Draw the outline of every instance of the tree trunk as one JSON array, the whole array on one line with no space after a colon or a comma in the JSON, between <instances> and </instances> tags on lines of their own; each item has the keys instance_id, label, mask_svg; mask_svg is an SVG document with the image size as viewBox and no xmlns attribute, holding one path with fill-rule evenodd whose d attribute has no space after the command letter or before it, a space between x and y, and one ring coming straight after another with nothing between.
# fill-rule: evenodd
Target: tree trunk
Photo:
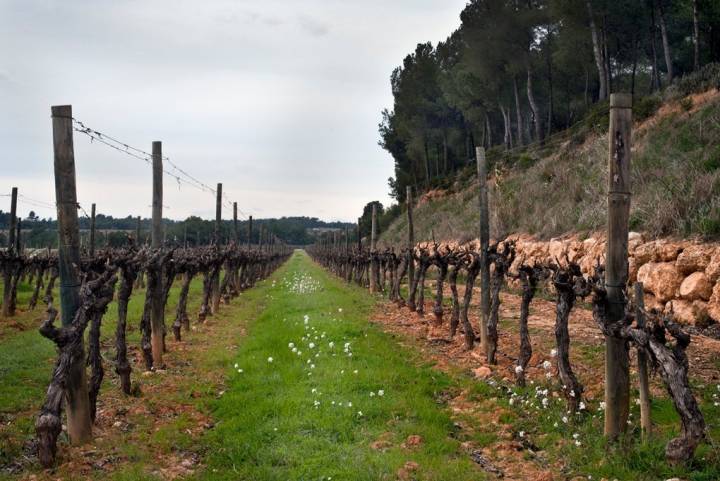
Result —
<instances>
[{"instance_id":1,"label":"tree trunk","mask_svg":"<svg viewBox=\"0 0 720 481\"><path fill-rule=\"evenodd\" d=\"M428 149L427 140L424 141L425 163L425 172L426 188L429 189L430 187L430 162Z\"/></svg>"},{"instance_id":2,"label":"tree trunk","mask_svg":"<svg viewBox=\"0 0 720 481\"><path fill-rule=\"evenodd\" d=\"M186 333L189 327L189 318L187 312L187 300L190 286L194 273L188 270L184 275L176 310L176 318L173 324L173 332L176 341L181 341L181 327L185 328Z\"/></svg>"},{"instance_id":3,"label":"tree trunk","mask_svg":"<svg viewBox=\"0 0 720 481\"><path fill-rule=\"evenodd\" d=\"M669 42L665 19L665 14L662 2L662 0L655 0L658 11L658 16L660 27L664 54L667 72L667 82L672 83L674 77L671 48Z\"/></svg>"},{"instance_id":4,"label":"tree trunk","mask_svg":"<svg viewBox=\"0 0 720 481\"><path fill-rule=\"evenodd\" d=\"M555 334L557 350L557 360L559 376L563 386L563 391L568 402L568 409L573 414L577 411L584 389L573 372L570 362L570 340L568 326L569 315L574 305L576 296L574 289L574 280L571 276L561 272L553 281L557 292L556 303L556 315Z\"/></svg>"},{"instance_id":5,"label":"tree trunk","mask_svg":"<svg viewBox=\"0 0 720 481\"><path fill-rule=\"evenodd\" d=\"M39 298L39 293L43 286L44 272L44 268L38 266L38 271L35 285L32 296L29 302L29 310L33 310L36 308L37 302Z\"/></svg>"},{"instance_id":6,"label":"tree trunk","mask_svg":"<svg viewBox=\"0 0 720 481\"><path fill-rule=\"evenodd\" d=\"M460 267L459 265L454 265L448 276L448 280L452 296L452 310L450 322L450 336L451 338L455 336L459 322L460 312L460 306L458 297L457 282L457 278L459 273Z\"/></svg>"},{"instance_id":7,"label":"tree trunk","mask_svg":"<svg viewBox=\"0 0 720 481\"><path fill-rule=\"evenodd\" d=\"M543 140L541 115L537 104L534 97L532 81L532 73L529 66L527 69L527 96L530 107L532 112L533 120L535 131L535 141L542 143Z\"/></svg>"},{"instance_id":8,"label":"tree trunk","mask_svg":"<svg viewBox=\"0 0 720 481\"><path fill-rule=\"evenodd\" d=\"M128 263L121 268L121 283L117 294L118 318L116 328L116 366L115 370L119 377L122 391L128 396L131 392L131 380L130 375L132 370L127 358L126 332L128 304L137 274L136 268Z\"/></svg>"},{"instance_id":9,"label":"tree trunk","mask_svg":"<svg viewBox=\"0 0 720 481\"><path fill-rule=\"evenodd\" d=\"M516 381L519 387L523 387L526 385L525 378L525 373L530 360L532 356L532 347L530 339L528 324L529 312L530 305L537 291L537 285L538 279L533 268L524 268L524 265L520 270L519 276L522 287L522 293L520 311L519 324L520 344L518 360L518 367L516 370Z\"/></svg>"},{"instance_id":10,"label":"tree trunk","mask_svg":"<svg viewBox=\"0 0 720 481\"><path fill-rule=\"evenodd\" d=\"M422 316L424 313L424 289L426 273L430 263L426 262L421 262L419 269L419 279L416 291L417 291L417 302L415 308L415 312Z\"/></svg>"},{"instance_id":11,"label":"tree trunk","mask_svg":"<svg viewBox=\"0 0 720 481\"><path fill-rule=\"evenodd\" d=\"M548 74L548 104L547 127L545 131L545 135L547 136L551 135L553 130L554 102L554 90L552 60L549 48L546 54L546 59Z\"/></svg>"},{"instance_id":12,"label":"tree trunk","mask_svg":"<svg viewBox=\"0 0 720 481\"><path fill-rule=\"evenodd\" d=\"M436 286L436 291L435 302L433 310L435 317L435 322L437 326L442 325L443 315L443 286L446 275L447 277L448 266L446 261L440 259L439 264L439 271Z\"/></svg>"},{"instance_id":13,"label":"tree trunk","mask_svg":"<svg viewBox=\"0 0 720 481\"><path fill-rule=\"evenodd\" d=\"M503 118L504 128L504 143L506 150L512 149L513 147L512 136L510 122L509 114L503 105L499 104Z\"/></svg>"},{"instance_id":14,"label":"tree trunk","mask_svg":"<svg viewBox=\"0 0 720 481\"><path fill-rule=\"evenodd\" d=\"M605 66L606 64L603 53L603 50L600 44L600 39L594 17L591 0L586 0L586 6L588 11L590 28L593 47L593 52L596 65L598 71L599 87L598 99L601 101L607 99L607 74Z\"/></svg>"},{"instance_id":15,"label":"tree trunk","mask_svg":"<svg viewBox=\"0 0 720 481\"><path fill-rule=\"evenodd\" d=\"M491 126L489 117L486 112L485 115L485 138L484 145L486 145L488 149L492 146L491 130Z\"/></svg>"},{"instance_id":16,"label":"tree trunk","mask_svg":"<svg viewBox=\"0 0 720 481\"><path fill-rule=\"evenodd\" d=\"M693 8L693 35L694 57L694 70L696 71L700 69L700 62L699 39L699 19L698 4L698 0L693 0L692 4Z\"/></svg>"},{"instance_id":17,"label":"tree trunk","mask_svg":"<svg viewBox=\"0 0 720 481\"><path fill-rule=\"evenodd\" d=\"M659 71L656 41L656 27L655 8L651 8L651 17L650 34L651 40L652 62L652 74L650 91L653 92L660 89L661 84Z\"/></svg>"},{"instance_id":18,"label":"tree trunk","mask_svg":"<svg viewBox=\"0 0 720 481\"><path fill-rule=\"evenodd\" d=\"M467 276L462 308L460 315L465 337L465 346L467 350L473 349L475 338L475 334L469 319L468 314L472 298L472 293L475 280L479 272L478 260L472 260L475 265L467 269Z\"/></svg>"},{"instance_id":19,"label":"tree trunk","mask_svg":"<svg viewBox=\"0 0 720 481\"><path fill-rule=\"evenodd\" d=\"M525 144L523 124L519 93L518 88L517 81L517 77L513 75L513 89L515 100L515 106L517 122L516 128L517 134L517 145L521 146Z\"/></svg>"}]
</instances>

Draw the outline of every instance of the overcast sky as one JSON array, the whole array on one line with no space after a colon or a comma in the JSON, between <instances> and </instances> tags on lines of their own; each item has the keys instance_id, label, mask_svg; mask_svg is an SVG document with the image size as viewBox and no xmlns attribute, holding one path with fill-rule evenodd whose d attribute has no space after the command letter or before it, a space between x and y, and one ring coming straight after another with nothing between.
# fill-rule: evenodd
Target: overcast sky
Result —
<instances>
[{"instance_id":1,"label":"overcast sky","mask_svg":"<svg viewBox=\"0 0 720 481\"><path fill-rule=\"evenodd\" d=\"M13 185L29 198L54 204L50 105L72 104L74 116L93 128L149 151L153 140L163 140L163 153L191 174L210 185L222 182L229 199L238 202L241 212L258 217L305 215L330 220L356 220L366 202L377 199L387 205L387 179L393 172L391 157L377 145L381 109L392 106L389 74L419 42L444 40L459 23L459 14L467 0L0 0L0 194L8 193ZM116 216L136 215L151 216L151 170L146 164L75 134L75 149L79 202L87 209L95 201L99 212ZM210 194L165 179L165 216L179 220L189 215L214 218L214 200ZM33 208L41 217L55 216L54 208L36 207L24 202L18 207L23 218ZM9 210L8 197L0 197L0 209Z\"/></svg>"}]
</instances>

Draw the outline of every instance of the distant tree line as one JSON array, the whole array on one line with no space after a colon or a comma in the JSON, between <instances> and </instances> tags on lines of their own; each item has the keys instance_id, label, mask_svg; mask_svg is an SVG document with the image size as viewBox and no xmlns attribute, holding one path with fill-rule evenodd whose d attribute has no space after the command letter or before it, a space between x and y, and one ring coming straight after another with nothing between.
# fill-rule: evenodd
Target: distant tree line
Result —
<instances>
[{"instance_id":1,"label":"distant tree line","mask_svg":"<svg viewBox=\"0 0 720 481\"><path fill-rule=\"evenodd\" d=\"M307 245L316 241L316 235L311 229L344 229L348 226L354 229L354 225L341 222L325 222L314 217L284 217L265 219L253 219L253 243L258 243L260 228L263 227L290 245ZM189 246L210 244L214 236L215 222L193 216L181 221L164 219L166 241L171 242L184 243L186 238ZM107 244L116 248L127 243L127 234L135 235L137 227L137 217L128 216L123 218L116 218L107 215L96 214L96 245L101 246ZM57 224L55 219L41 219L34 211L30 211L27 217L22 218L22 245L26 247L40 248L57 246ZM5 247L7 242L6 232L9 226L10 213L0 210L0 246ZM223 220L220 231L221 243L227 243L234 239L233 220ZM151 218L140 218L140 237L142 242L149 240L151 225ZM89 237L90 219L84 215L79 218L82 241L87 242ZM248 239L248 220L238 221L238 226L240 242L246 243Z\"/></svg>"},{"instance_id":2,"label":"distant tree line","mask_svg":"<svg viewBox=\"0 0 720 481\"><path fill-rule=\"evenodd\" d=\"M394 108L384 110L379 128L381 146L393 156L396 176L389 179L391 195L402 203L408 184L420 191L430 189L441 180L473 160L476 146L511 149L534 143L541 144L554 132L567 128L580 120L597 104L604 104L612 91L627 91L637 97L655 92L687 73L698 70L705 64L720 61L720 1L713 0L471 0L460 14L461 26L439 44L421 43L391 75Z\"/></svg>"}]
</instances>

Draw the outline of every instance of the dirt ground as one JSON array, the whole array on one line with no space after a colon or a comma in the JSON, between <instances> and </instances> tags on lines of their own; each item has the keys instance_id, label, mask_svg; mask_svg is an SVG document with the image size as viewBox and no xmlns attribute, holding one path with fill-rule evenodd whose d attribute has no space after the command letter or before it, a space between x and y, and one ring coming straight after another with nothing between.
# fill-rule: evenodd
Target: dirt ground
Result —
<instances>
[{"instance_id":1,"label":"dirt ground","mask_svg":"<svg viewBox=\"0 0 720 481\"><path fill-rule=\"evenodd\" d=\"M520 296L505 291L501 296L497 366L488 366L480 351L479 340L472 351L465 350L463 334L459 332L453 339L449 337L449 309L446 305L442 324L438 326L432 313L433 299L426 296L423 316L391 302L381 303L371 320L417 349L439 369L447 371L466 370L474 372L483 366L491 369L493 379L515 380L514 369L519 349L518 325L520 308ZM471 415L479 426L490 424L497 427L497 441L479 450L469 442L464 446L473 458L491 474L498 468L503 474L505 480L528 480L545 481L555 479L552 474L562 471L560 463L554 465L540 455L530 452L509 426L501 421L504 410L491 400L480 402L469 399L467 392L462 392L448 402L454 414L464 416ZM576 374L585 387L585 397L589 400L603 399L604 339L588 308L578 303L572 312L569 325L571 341L571 363ZM555 303L537 296L531 304L529 322L533 354L526 373L527 381L542 382L546 372L542 366L543 360L551 360L551 351L555 346ZM693 381L717 384L720 379L720 341L701 335L693 335L688 354ZM470 321L474 327L479 325L479 289L473 296L473 307L470 311ZM651 381L653 395L665 395L664 388L656 375ZM636 375L636 350L631 350L631 376ZM461 300L465 288L458 285L459 296ZM457 422L464 429L472 429L465 423ZM444 295L450 297L449 289Z\"/></svg>"}]
</instances>

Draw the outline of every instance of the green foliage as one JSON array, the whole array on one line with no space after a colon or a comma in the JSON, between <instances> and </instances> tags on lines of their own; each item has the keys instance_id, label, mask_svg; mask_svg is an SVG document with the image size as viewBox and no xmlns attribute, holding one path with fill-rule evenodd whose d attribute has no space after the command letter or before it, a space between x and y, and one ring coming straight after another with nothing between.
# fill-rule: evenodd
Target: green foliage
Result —
<instances>
[{"instance_id":1,"label":"green foliage","mask_svg":"<svg viewBox=\"0 0 720 481\"><path fill-rule=\"evenodd\" d=\"M681 107L685 112L689 112L693 107L693 101L691 97L684 97L686 98L682 98L679 102Z\"/></svg>"},{"instance_id":2,"label":"green foliage","mask_svg":"<svg viewBox=\"0 0 720 481\"><path fill-rule=\"evenodd\" d=\"M649 95L635 100L633 107L633 119L635 122L644 120L654 115L661 105L663 101L659 95Z\"/></svg>"},{"instance_id":3,"label":"green foliage","mask_svg":"<svg viewBox=\"0 0 720 481\"><path fill-rule=\"evenodd\" d=\"M720 37L711 32L720 31L720 3L697 1L699 20L700 69L696 70L692 38L693 0L663 1L663 22L673 64L674 80L670 82L667 66L655 59L665 57L659 36L660 18L647 1L629 2L546 0L523 2L504 0L470 0L460 14L461 25L436 45L421 42L391 74L391 87L394 100L392 108L384 109L379 127L380 145L392 155L396 171L389 183L391 196L402 203L406 186L413 186L416 192L449 186L447 181L473 159L475 146L512 150L516 154L525 150L537 151L544 140L552 146L567 140L579 145L592 133L608 130L608 98L601 95L599 64L611 65L609 91L630 92L635 96L635 120L642 120L653 114L660 105L660 98L677 99L720 87L720 55ZM597 27L597 45L593 45L591 19ZM519 159L521 169L529 167L528 159ZM594 58L596 50L609 58ZM552 135L568 129L560 138Z\"/></svg>"},{"instance_id":4,"label":"green foliage","mask_svg":"<svg viewBox=\"0 0 720 481\"><path fill-rule=\"evenodd\" d=\"M343 229L354 225L341 222L325 222L314 217L280 217L282 218L253 219L253 243L258 244L260 227L264 227L271 233L290 245L307 245L316 241L316 235L313 229ZM215 221L202 219L196 216L191 216L182 221L163 219L166 238L167 242L183 244L186 238L189 246L207 245L212 242L215 230ZM119 247L128 244L128 237L136 237L137 217L116 218L98 213L96 217L96 246L102 247L108 244L113 247ZM57 222L49 218L24 221L22 225L22 242L25 247L36 248L57 247ZM234 239L234 226L232 220L222 220L220 231L221 242L227 243ZM82 246L89 246L90 218L80 217L79 221ZM149 242L151 219L143 218L140 221L140 242ZM238 238L240 243L246 243L248 239L248 220L238 220ZM0 229L6 229L10 216L0 211ZM0 234L0 245L5 246L4 235Z\"/></svg>"}]
</instances>

